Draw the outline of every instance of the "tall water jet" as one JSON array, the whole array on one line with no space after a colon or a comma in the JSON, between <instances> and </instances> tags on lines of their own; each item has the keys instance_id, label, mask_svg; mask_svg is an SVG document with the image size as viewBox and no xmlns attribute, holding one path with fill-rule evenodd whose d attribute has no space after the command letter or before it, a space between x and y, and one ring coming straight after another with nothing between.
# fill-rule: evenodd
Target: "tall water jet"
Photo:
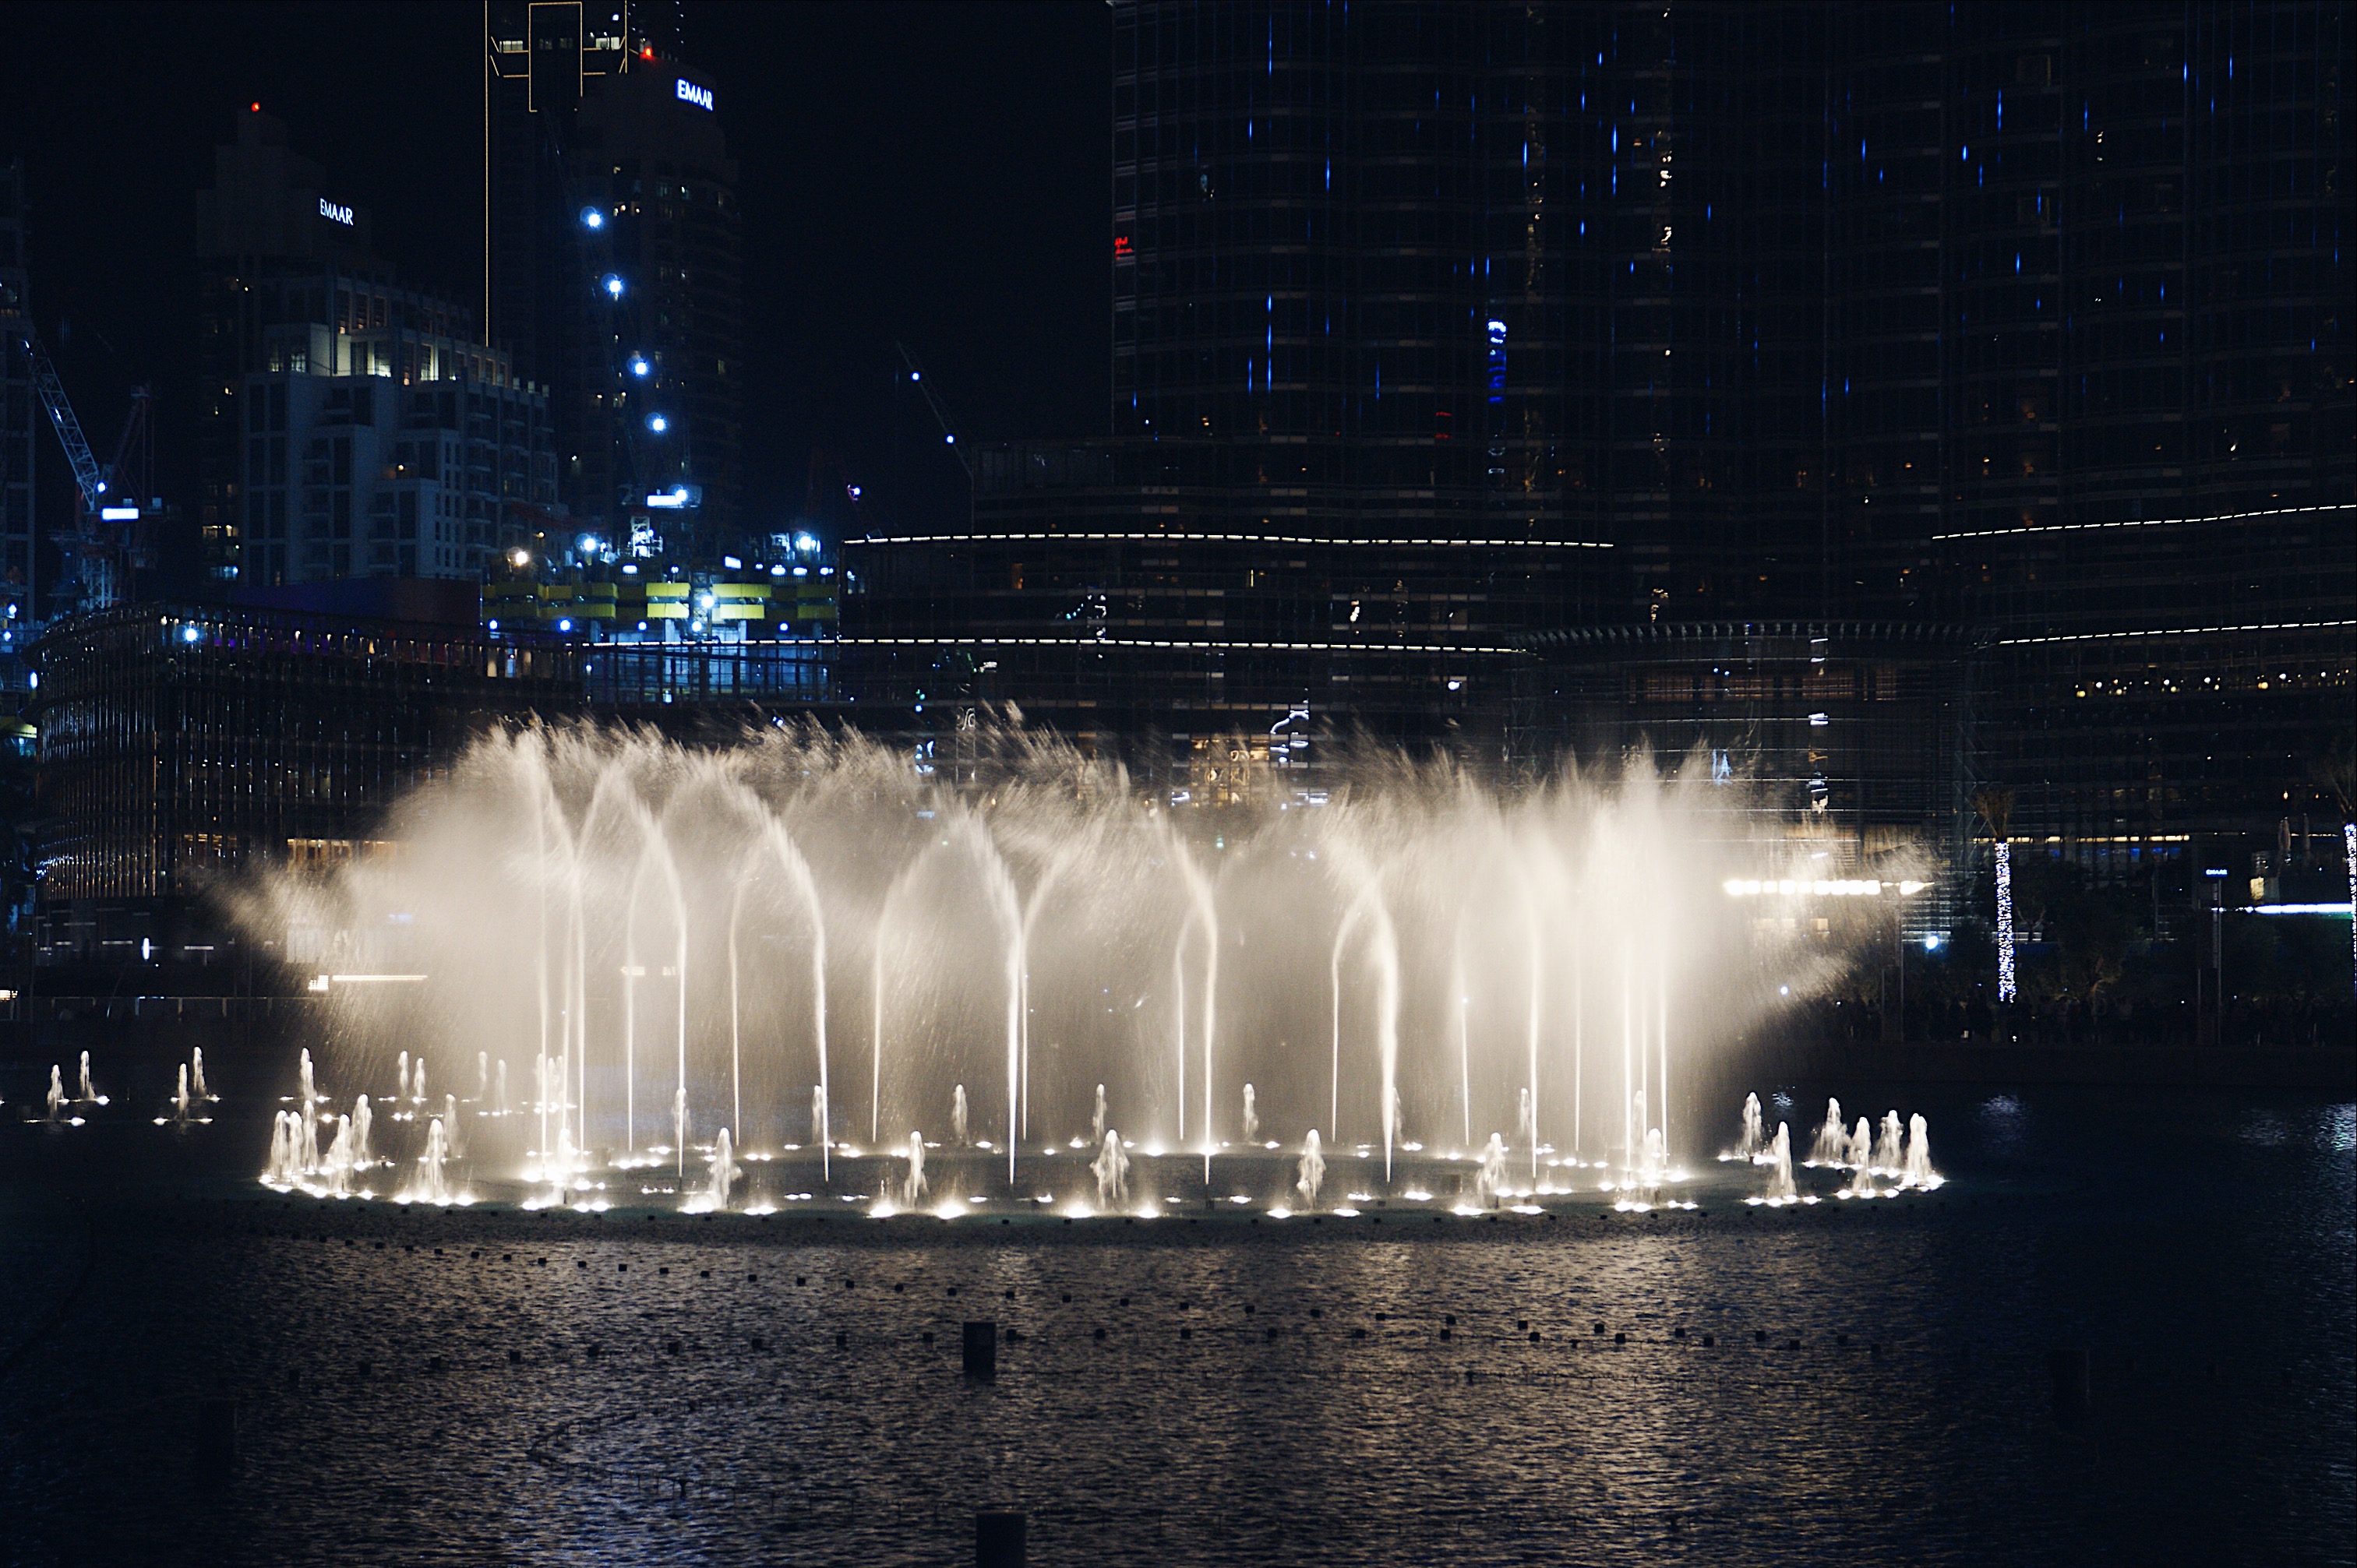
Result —
<instances>
[{"instance_id":1,"label":"tall water jet","mask_svg":"<svg viewBox=\"0 0 2357 1568\"><path fill-rule=\"evenodd\" d=\"M1507 1151L1503 1137L1492 1132L1482 1153L1477 1173L1476 1188L1477 1198L1484 1206L1494 1205L1503 1190L1506 1174Z\"/></svg>"},{"instance_id":2,"label":"tall water jet","mask_svg":"<svg viewBox=\"0 0 2357 1568\"><path fill-rule=\"evenodd\" d=\"M1898 1176L1903 1167L1902 1128L1897 1111L1888 1111L1881 1122L1879 1137L1873 1150L1872 1163L1878 1174L1888 1176Z\"/></svg>"},{"instance_id":3,"label":"tall water jet","mask_svg":"<svg viewBox=\"0 0 2357 1568\"><path fill-rule=\"evenodd\" d=\"M477 1100L479 1103L488 1103L490 1099L490 1061L487 1051L478 1051L479 1082Z\"/></svg>"},{"instance_id":4,"label":"tall water jet","mask_svg":"<svg viewBox=\"0 0 2357 1568\"><path fill-rule=\"evenodd\" d=\"M79 1085L78 1101L84 1103L97 1103L101 1101L92 1084L90 1068L90 1052L85 1049L79 1054Z\"/></svg>"},{"instance_id":5,"label":"tall water jet","mask_svg":"<svg viewBox=\"0 0 2357 1568\"><path fill-rule=\"evenodd\" d=\"M1213 886L1191 854L1186 852L1168 817L1164 819L1174 857L1189 894L1194 917L1205 935L1201 983L1202 1007L1201 1045L1203 1113L1201 1149L1205 1182L1210 1182L1211 1158L1216 1145L1214 1103L1219 1010L1219 971L1221 928ZM1179 1098L1183 1120L1184 1086L1182 1075Z\"/></svg>"},{"instance_id":6,"label":"tall water jet","mask_svg":"<svg viewBox=\"0 0 2357 1568\"><path fill-rule=\"evenodd\" d=\"M307 1174L317 1170L321 1164L317 1140L319 1118L310 1114L302 1114L296 1126L296 1159L300 1170Z\"/></svg>"},{"instance_id":7,"label":"tall water jet","mask_svg":"<svg viewBox=\"0 0 2357 1568\"><path fill-rule=\"evenodd\" d=\"M831 1177L832 1133L826 1087L823 1084L813 1085L811 1117L811 1139L819 1147L822 1156L823 1178Z\"/></svg>"},{"instance_id":8,"label":"tall water jet","mask_svg":"<svg viewBox=\"0 0 2357 1568\"><path fill-rule=\"evenodd\" d=\"M1517 1102L1516 1142L1535 1153L1537 1143L1531 1089L1526 1085L1517 1089Z\"/></svg>"},{"instance_id":9,"label":"tall water jet","mask_svg":"<svg viewBox=\"0 0 2357 1568\"><path fill-rule=\"evenodd\" d=\"M393 1102L397 1105L410 1097L409 1053L405 1048L397 1054L398 1088Z\"/></svg>"},{"instance_id":10,"label":"tall water jet","mask_svg":"<svg viewBox=\"0 0 2357 1568\"><path fill-rule=\"evenodd\" d=\"M1256 1142L1259 1130L1259 1120L1256 1112L1255 1091L1253 1084L1247 1081L1243 1087L1242 1131L1244 1141L1248 1143Z\"/></svg>"},{"instance_id":11,"label":"tall water jet","mask_svg":"<svg viewBox=\"0 0 2357 1568\"><path fill-rule=\"evenodd\" d=\"M216 1101L217 1097L210 1093L206 1081L203 1058L201 1047L194 1047L192 1050L191 1069L194 1093L197 1099L207 1101Z\"/></svg>"},{"instance_id":12,"label":"tall water jet","mask_svg":"<svg viewBox=\"0 0 2357 1568\"><path fill-rule=\"evenodd\" d=\"M809 974L812 990L813 1043L822 1103L831 1098L831 1074L827 1024L828 1013L826 978L827 956L826 927L816 882L807 859L782 825L773 821L767 823L765 837L773 855L802 898L811 928ZM822 1153L823 1179L831 1177L831 1144L825 1115L821 1112L817 1138Z\"/></svg>"},{"instance_id":13,"label":"tall water jet","mask_svg":"<svg viewBox=\"0 0 2357 1568\"><path fill-rule=\"evenodd\" d=\"M1656 1127L1648 1130L1645 1136L1643 1159L1639 1184L1644 1201L1650 1203L1657 1201L1660 1188L1666 1178L1667 1171L1666 1140L1661 1129Z\"/></svg>"},{"instance_id":14,"label":"tall water jet","mask_svg":"<svg viewBox=\"0 0 2357 1568\"><path fill-rule=\"evenodd\" d=\"M1129 1162L1117 1130L1107 1129L1100 1151L1089 1167L1096 1179L1100 1208L1113 1208L1126 1200L1126 1182Z\"/></svg>"},{"instance_id":15,"label":"tall water jet","mask_svg":"<svg viewBox=\"0 0 2357 1568\"><path fill-rule=\"evenodd\" d=\"M503 1058L497 1060L493 1091L495 1113L504 1117L509 1112L509 1101L506 1061Z\"/></svg>"},{"instance_id":16,"label":"tall water jet","mask_svg":"<svg viewBox=\"0 0 2357 1568\"><path fill-rule=\"evenodd\" d=\"M710 1165L710 1179L705 1197L708 1208L725 1209L729 1206L732 1187L739 1173L734 1159L729 1130L724 1126L717 1133Z\"/></svg>"},{"instance_id":17,"label":"tall water jet","mask_svg":"<svg viewBox=\"0 0 2357 1568\"><path fill-rule=\"evenodd\" d=\"M464 1137L457 1117L457 1103L455 1094L445 1094L446 1102L443 1119L447 1132L451 1157L463 1159L465 1155Z\"/></svg>"},{"instance_id":18,"label":"tall water jet","mask_svg":"<svg viewBox=\"0 0 2357 1568\"><path fill-rule=\"evenodd\" d=\"M69 1101L61 1080L61 1067L53 1063L46 1100L48 1118L52 1121L59 1120Z\"/></svg>"},{"instance_id":19,"label":"tall water jet","mask_svg":"<svg viewBox=\"0 0 2357 1568\"><path fill-rule=\"evenodd\" d=\"M1092 1142L1101 1144L1106 1132L1107 1108L1104 1085L1100 1083L1095 1086L1094 1104L1092 1121Z\"/></svg>"},{"instance_id":20,"label":"tall water jet","mask_svg":"<svg viewBox=\"0 0 2357 1568\"><path fill-rule=\"evenodd\" d=\"M1902 1188L1927 1189L1938 1187L1943 1182L1931 1165L1926 1118L1919 1112L1910 1116L1904 1164L1900 1184Z\"/></svg>"},{"instance_id":21,"label":"tall water jet","mask_svg":"<svg viewBox=\"0 0 2357 1568\"><path fill-rule=\"evenodd\" d=\"M683 1176L684 1157L688 1138L689 1118L688 1103L684 1085L683 1084L674 1090L673 1101L673 1144L676 1162L676 1174Z\"/></svg>"},{"instance_id":22,"label":"tall water jet","mask_svg":"<svg viewBox=\"0 0 2357 1568\"><path fill-rule=\"evenodd\" d=\"M426 1064L422 1052L414 1067L412 1101L414 1105L422 1106L426 1103Z\"/></svg>"},{"instance_id":23,"label":"tall water jet","mask_svg":"<svg viewBox=\"0 0 2357 1568\"><path fill-rule=\"evenodd\" d=\"M274 1114L272 1138L268 1158L263 1180L265 1185L276 1187L291 1187L299 1179L300 1174L296 1155L296 1138L293 1112L282 1111Z\"/></svg>"},{"instance_id":24,"label":"tall water jet","mask_svg":"<svg viewBox=\"0 0 2357 1568\"><path fill-rule=\"evenodd\" d=\"M449 1154L447 1132L440 1117L429 1119L425 1150L420 1158L417 1182L409 1194L414 1200L438 1205L448 1204L450 1197L445 1168Z\"/></svg>"},{"instance_id":25,"label":"tall water jet","mask_svg":"<svg viewBox=\"0 0 2357 1568\"><path fill-rule=\"evenodd\" d=\"M1463 922L1460 915L1453 937L1448 1000L1454 1022L1458 1053L1463 1144L1469 1145L1472 1112L1470 1080L1469 1008L1471 1000L1466 992L1463 950Z\"/></svg>"},{"instance_id":26,"label":"tall water jet","mask_svg":"<svg viewBox=\"0 0 2357 1568\"><path fill-rule=\"evenodd\" d=\"M1736 1155L1738 1159L1756 1160L1764 1151L1762 1108L1755 1091L1747 1095L1743 1105L1741 1131Z\"/></svg>"},{"instance_id":27,"label":"tall water jet","mask_svg":"<svg viewBox=\"0 0 2357 1568\"><path fill-rule=\"evenodd\" d=\"M176 1089L172 1101L176 1119L185 1122L188 1118L192 1099L189 1084L189 1070L187 1064L179 1064L178 1071Z\"/></svg>"},{"instance_id":28,"label":"tall water jet","mask_svg":"<svg viewBox=\"0 0 2357 1568\"><path fill-rule=\"evenodd\" d=\"M354 1156L356 1163L364 1166L373 1163L372 1133L373 1113L369 1097L364 1092L357 1097L353 1114L354 1138Z\"/></svg>"},{"instance_id":29,"label":"tall water jet","mask_svg":"<svg viewBox=\"0 0 2357 1568\"><path fill-rule=\"evenodd\" d=\"M328 1195L338 1197L349 1196L351 1177L357 1163L353 1153L351 1118L339 1115L336 1122L336 1131L326 1156L324 1174Z\"/></svg>"},{"instance_id":30,"label":"tall water jet","mask_svg":"<svg viewBox=\"0 0 2357 1568\"><path fill-rule=\"evenodd\" d=\"M1314 1205L1325 1173L1325 1163L1322 1157L1320 1139L1317 1129L1312 1128L1305 1138L1295 1186L1305 1205Z\"/></svg>"},{"instance_id":31,"label":"tall water jet","mask_svg":"<svg viewBox=\"0 0 2357 1568\"><path fill-rule=\"evenodd\" d=\"M298 1097L305 1106L307 1113L317 1098L315 1086L313 1060L307 1047L298 1051L298 1065L299 1081Z\"/></svg>"},{"instance_id":32,"label":"tall water jet","mask_svg":"<svg viewBox=\"0 0 2357 1568\"><path fill-rule=\"evenodd\" d=\"M1875 1185L1873 1165L1873 1133L1870 1122L1863 1116L1857 1120L1846 1154L1846 1162L1849 1168L1849 1178L1837 1196L1845 1197L1875 1197Z\"/></svg>"},{"instance_id":33,"label":"tall water jet","mask_svg":"<svg viewBox=\"0 0 2357 1568\"><path fill-rule=\"evenodd\" d=\"M1781 1122L1772 1142L1766 1151L1765 1160L1769 1167L1769 1175L1763 1197L1770 1204L1792 1203L1798 1196L1793 1173L1788 1124Z\"/></svg>"},{"instance_id":34,"label":"tall water jet","mask_svg":"<svg viewBox=\"0 0 2357 1568\"><path fill-rule=\"evenodd\" d=\"M971 1143L968 1127L968 1101L964 1087L961 1082L953 1087L952 1104L952 1141L960 1147Z\"/></svg>"},{"instance_id":35,"label":"tall water jet","mask_svg":"<svg viewBox=\"0 0 2357 1568\"><path fill-rule=\"evenodd\" d=\"M1825 1117L1819 1130L1809 1162L1815 1165L1836 1165L1846 1163L1848 1144L1842 1110L1837 1098L1829 1098Z\"/></svg>"},{"instance_id":36,"label":"tall water jet","mask_svg":"<svg viewBox=\"0 0 2357 1568\"><path fill-rule=\"evenodd\" d=\"M925 1144L920 1132L911 1131L905 1146L906 1169L901 1189L901 1207L913 1208L920 1202L926 1191L925 1159Z\"/></svg>"}]
</instances>

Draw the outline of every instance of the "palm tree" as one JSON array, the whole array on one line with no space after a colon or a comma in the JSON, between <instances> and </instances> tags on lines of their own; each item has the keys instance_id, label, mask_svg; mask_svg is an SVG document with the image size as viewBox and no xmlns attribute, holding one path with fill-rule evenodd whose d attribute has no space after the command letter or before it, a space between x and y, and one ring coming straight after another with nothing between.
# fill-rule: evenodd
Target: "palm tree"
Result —
<instances>
[{"instance_id":1,"label":"palm tree","mask_svg":"<svg viewBox=\"0 0 2357 1568\"><path fill-rule=\"evenodd\" d=\"M2008 834L2011 813L2015 801L2014 791L2003 786L1992 786L1976 792L1972 800L1975 812L1987 826L1993 841L1996 880L1996 924L1998 972L1998 999L2001 1004L2012 1004L2017 994L2010 843Z\"/></svg>"}]
</instances>

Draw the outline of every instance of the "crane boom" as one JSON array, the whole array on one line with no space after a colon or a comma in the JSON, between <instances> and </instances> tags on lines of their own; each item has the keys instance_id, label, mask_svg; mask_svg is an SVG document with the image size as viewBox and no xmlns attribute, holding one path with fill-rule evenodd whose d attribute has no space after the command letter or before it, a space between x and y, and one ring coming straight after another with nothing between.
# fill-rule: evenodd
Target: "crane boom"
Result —
<instances>
[{"instance_id":1,"label":"crane boom","mask_svg":"<svg viewBox=\"0 0 2357 1568\"><path fill-rule=\"evenodd\" d=\"M48 413L72 471L85 508L93 513L99 510L108 487L104 475L85 435L48 355L30 320L20 316L9 324L24 345L37 392Z\"/></svg>"},{"instance_id":2,"label":"crane boom","mask_svg":"<svg viewBox=\"0 0 2357 1568\"><path fill-rule=\"evenodd\" d=\"M909 381L918 388L942 429L945 443L971 481L974 476L971 461L958 444L953 425L945 406L906 344L895 344L906 369Z\"/></svg>"}]
</instances>

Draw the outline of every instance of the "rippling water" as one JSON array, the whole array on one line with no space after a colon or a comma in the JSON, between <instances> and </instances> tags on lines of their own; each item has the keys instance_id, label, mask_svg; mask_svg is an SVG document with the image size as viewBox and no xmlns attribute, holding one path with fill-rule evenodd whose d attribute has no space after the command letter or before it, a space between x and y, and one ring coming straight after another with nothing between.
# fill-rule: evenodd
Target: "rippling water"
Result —
<instances>
[{"instance_id":1,"label":"rippling water","mask_svg":"<svg viewBox=\"0 0 2357 1568\"><path fill-rule=\"evenodd\" d=\"M2357 1107L2306 1100L2051 1092L1924 1104L1948 1187L1932 1198L1770 1213L1714 1197L1696 1214L1629 1217L1577 1203L1557 1216L1252 1222L1240 1213L1148 1224L536 1215L284 1200L252 1187L255 1128L0 1128L0 1355L62 1313L0 1382L0 1562L967 1563L977 1509L1028 1511L1033 1563L2348 1562L2357 1553L2352 1213ZM200 1399L225 1390L241 1407L235 1466L210 1479L196 1436ZM993 1384L959 1375L958 1325L978 1316L1015 1331ZM2048 1350L2086 1348L2093 1397L2084 1421L2058 1420Z\"/></svg>"}]
</instances>

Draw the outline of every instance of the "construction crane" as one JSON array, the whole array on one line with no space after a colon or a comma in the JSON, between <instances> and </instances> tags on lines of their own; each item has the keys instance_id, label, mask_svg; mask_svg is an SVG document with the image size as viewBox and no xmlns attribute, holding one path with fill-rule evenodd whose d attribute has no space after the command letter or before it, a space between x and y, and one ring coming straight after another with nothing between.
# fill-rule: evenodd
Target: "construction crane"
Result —
<instances>
[{"instance_id":1,"label":"construction crane","mask_svg":"<svg viewBox=\"0 0 2357 1568\"><path fill-rule=\"evenodd\" d=\"M65 568L51 597L58 612L102 608L128 596L132 569L147 565L140 528L152 482L151 394L146 387L134 388L130 412L113 459L100 465L37 330L28 317L10 315L4 326L24 347L36 392L47 412L74 478L78 497L73 528L54 534Z\"/></svg>"},{"instance_id":2,"label":"construction crane","mask_svg":"<svg viewBox=\"0 0 2357 1568\"><path fill-rule=\"evenodd\" d=\"M959 445L953 424L942 402L913 355L905 344L896 343L896 348L903 363L908 381L917 387L940 426L947 446L971 481L974 476L972 465L964 451Z\"/></svg>"}]
</instances>

